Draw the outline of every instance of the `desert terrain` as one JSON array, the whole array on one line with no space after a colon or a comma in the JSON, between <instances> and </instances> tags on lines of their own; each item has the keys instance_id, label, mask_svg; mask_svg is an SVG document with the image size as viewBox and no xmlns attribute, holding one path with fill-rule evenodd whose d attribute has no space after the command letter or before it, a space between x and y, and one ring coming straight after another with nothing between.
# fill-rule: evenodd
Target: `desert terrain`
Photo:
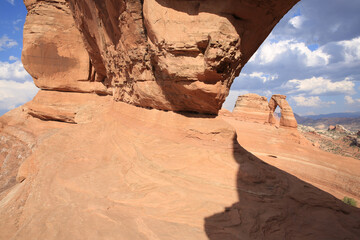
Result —
<instances>
[{"instance_id":1,"label":"desert terrain","mask_svg":"<svg viewBox=\"0 0 360 240\"><path fill-rule=\"evenodd\" d=\"M22 52L22 63L40 90L32 100L0 117L0 239L57 239L120 239L143 240L208 239L212 240L241 239L357 239L360 235L360 210L341 201L343 195L359 199L359 161L323 152L299 134L293 112L284 95L274 94L270 100L260 96L248 95L238 102L237 113L218 113L236 76L276 25L298 0L242 1L230 1L118 0L48 0L42 1L24 0L28 12L24 28L24 44ZM276 107L281 107L282 114L279 122L274 115Z\"/></svg>"}]
</instances>

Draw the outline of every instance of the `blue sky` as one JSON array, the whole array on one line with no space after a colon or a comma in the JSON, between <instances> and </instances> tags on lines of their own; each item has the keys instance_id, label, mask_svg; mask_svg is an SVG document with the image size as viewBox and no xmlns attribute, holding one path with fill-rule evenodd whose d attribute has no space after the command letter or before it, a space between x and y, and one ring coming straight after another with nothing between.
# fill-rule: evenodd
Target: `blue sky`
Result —
<instances>
[{"instance_id":1,"label":"blue sky","mask_svg":"<svg viewBox=\"0 0 360 240\"><path fill-rule=\"evenodd\" d=\"M302 115L360 111L360 0L302 0L283 18L260 48L243 69L242 73L235 80L224 106L231 111L238 95L248 93L256 93L269 98L273 94L285 94L290 104L295 112ZM21 63L22 31L26 16L26 10L22 0L0 0L0 115L32 99L37 90L30 77L23 68Z\"/></svg>"},{"instance_id":2,"label":"blue sky","mask_svg":"<svg viewBox=\"0 0 360 240\"><path fill-rule=\"evenodd\" d=\"M1 0L0 3L0 77L0 115L32 99L38 90L34 85L31 77L24 69L21 62L22 38L23 33L22 32L27 12L22 0Z\"/></svg>"},{"instance_id":3,"label":"blue sky","mask_svg":"<svg viewBox=\"0 0 360 240\"><path fill-rule=\"evenodd\" d=\"M287 94L287 99L295 112L302 115L321 114L339 112L349 112L360 111L360 0L302 0L282 19L256 53L243 69L241 73L232 86L230 94L223 106L231 111L238 95L248 93L256 93L269 98L273 94Z\"/></svg>"}]
</instances>

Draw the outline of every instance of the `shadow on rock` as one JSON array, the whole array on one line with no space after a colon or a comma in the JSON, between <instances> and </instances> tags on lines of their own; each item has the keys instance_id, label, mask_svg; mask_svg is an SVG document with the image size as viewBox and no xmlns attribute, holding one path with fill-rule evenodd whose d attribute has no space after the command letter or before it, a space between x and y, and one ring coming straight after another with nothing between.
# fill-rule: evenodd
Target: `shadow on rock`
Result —
<instances>
[{"instance_id":1,"label":"shadow on rock","mask_svg":"<svg viewBox=\"0 0 360 240\"><path fill-rule=\"evenodd\" d=\"M237 188L239 201L226 208L223 212L207 217L204 225L207 236L211 240L256 239L357 239L360 235L360 210L345 204L331 195L303 181L260 160L240 146L235 135L234 140L234 157L239 165L239 169L237 177Z\"/></svg>"}]
</instances>

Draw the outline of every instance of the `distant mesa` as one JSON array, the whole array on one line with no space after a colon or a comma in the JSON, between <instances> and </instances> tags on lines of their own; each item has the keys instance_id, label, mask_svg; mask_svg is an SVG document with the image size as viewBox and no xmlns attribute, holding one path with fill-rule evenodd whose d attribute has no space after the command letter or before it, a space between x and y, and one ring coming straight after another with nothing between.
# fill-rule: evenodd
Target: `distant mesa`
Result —
<instances>
[{"instance_id":1,"label":"distant mesa","mask_svg":"<svg viewBox=\"0 0 360 240\"><path fill-rule=\"evenodd\" d=\"M268 123L285 127L297 128L297 122L294 115L292 109L288 103L285 95L276 94L272 96L269 102L266 97L258 95L253 93L243 95L239 96L236 102L233 112L234 116L241 120L248 121L252 121L262 123ZM275 115L275 111L278 106L281 111L281 116L279 121Z\"/></svg>"}]
</instances>

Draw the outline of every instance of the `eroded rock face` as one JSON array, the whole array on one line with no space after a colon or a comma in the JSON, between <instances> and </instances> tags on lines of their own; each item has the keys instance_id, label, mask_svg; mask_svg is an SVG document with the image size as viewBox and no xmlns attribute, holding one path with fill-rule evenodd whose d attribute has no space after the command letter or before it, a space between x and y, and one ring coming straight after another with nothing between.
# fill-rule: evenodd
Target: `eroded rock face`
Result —
<instances>
[{"instance_id":1,"label":"eroded rock face","mask_svg":"<svg viewBox=\"0 0 360 240\"><path fill-rule=\"evenodd\" d=\"M273 114L278 106L280 107L281 111L280 126L297 128L297 122L294 116L292 109L288 103L286 99L286 97L287 96L278 94L272 96L269 103L270 110L271 114L270 112L269 122L275 124L276 120L274 114Z\"/></svg>"},{"instance_id":2,"label":"eroded rock face","mask_svg":"<svg viewBox=\"0 0 360 240\"><path fill-rule=\"evenodd\" d=\"M103 94L113 94L114 99L144 107L178 111L191 111L216 114L224 101L235 77L239 74L241 69L281 18L298 0L246 1L228 0L224 1L146 0L106 0L102 1L86 0L67 0L45 1L25 0L29 12L25 26L23 60L25 67L34 78L37 86L43 89L83 92L97 92Z\"/></svg>"},{"instance_id":3,"label":"eroded rock face","mask_svg":"<svg viewBox=\"0 0 360 240\"><path fill-rule=\"evenodd\" d=\"M91 83L91 75L92 67L89 56L84 46L81 35L76 27L70 10L68 4L65 0L48 1L30 0L24 0L28 13L24 29L24 36L22 56L22 61L25 68L32 76L36 85L42 89L65 91L106 93L106 89L103 84L95 83Z\"/></svg>"},{"instance_id":4,"label":"eroded rock face","mask_svg":"<svg viewBox=\"0 0 360 240\"><path fill-rule=\"evenodd\" d=\"M235 106L233 110L233 115L238 118L236 119L255 122L262 123L268 123L282 126L287 127L297 128L297 122L294 116L292 109L286 100L286 96L277 94L272 96L269 102L268 102L266 97L251 93L239 96L236 102ZM280 121L275 117L274 113L278 105L281 111L281 116Z\"/></svg>"},{"instance_id":5,"label":"eroded rock face","mask_svg":"<svg viewBox=\"0 0 360 240\"><path fill-rule=\"evenodd\" d=\"M262 123L267 123L269 118L270 110L268 102L266 97L258 95L258 94L249 93L244 95L239 96L236 102L235 106L233 110L233 115L240 119L248 121L252 121Z\"/></svg>"}]
</instances>

